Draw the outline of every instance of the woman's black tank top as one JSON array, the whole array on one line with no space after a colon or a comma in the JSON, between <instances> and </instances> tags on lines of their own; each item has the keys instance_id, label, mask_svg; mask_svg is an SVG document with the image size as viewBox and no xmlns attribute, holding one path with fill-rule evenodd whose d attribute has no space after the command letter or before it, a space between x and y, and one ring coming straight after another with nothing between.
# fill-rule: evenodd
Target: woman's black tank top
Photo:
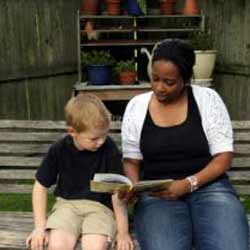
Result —
<instances>
[{"instance_id":1,"label":"woman's black tank top","mask_svg":"<svg viewBox=\"0 0 250 250\"><path fill-rule=\"evenodd\" d=\"M148 180L171 178L172 179L180 179L198 172L206 166L212 158L211 154L209 152L208 142L201 123L201 117L191 87L187 87L188 97L188 111L186 120L182 123L171 127L160 127L155 124L154 123L148 110L143 126L140 143L140 146L143 157L142 165L143 179Z\"/></svg>"}]
</instances>

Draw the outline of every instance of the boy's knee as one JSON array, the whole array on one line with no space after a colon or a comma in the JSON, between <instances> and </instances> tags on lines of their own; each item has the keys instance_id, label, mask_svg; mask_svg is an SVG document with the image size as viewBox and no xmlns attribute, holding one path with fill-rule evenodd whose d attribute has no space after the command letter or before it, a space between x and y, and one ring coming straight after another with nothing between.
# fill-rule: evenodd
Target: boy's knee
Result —
<instances>
[{"instance_id":1,"label":"boy's knee","mask_svg":"<svg viewBox=\"0 0 250 250\"><path fill-rule=\"evenodd\" d=\"M108 250L108 241L99 241L101 242L94 241L96 242L89 243L85 244L87 243L82 243L82 249L87 250Z\"/></svg>"},{"instance_id":2,"label":"boy's knee","mask_svg":"<svg viewBox=\"0 0 250 250\"><path fill-rule=\"evenodd\" d=\"M74 246L73 248L72 245L67 243L68 242L63 241L59 241L58 240L54 241L50 241L48 246L48 250L64 250L64 249L66 250L71 249L73 250Z\"/></svg>"}]
</instances>

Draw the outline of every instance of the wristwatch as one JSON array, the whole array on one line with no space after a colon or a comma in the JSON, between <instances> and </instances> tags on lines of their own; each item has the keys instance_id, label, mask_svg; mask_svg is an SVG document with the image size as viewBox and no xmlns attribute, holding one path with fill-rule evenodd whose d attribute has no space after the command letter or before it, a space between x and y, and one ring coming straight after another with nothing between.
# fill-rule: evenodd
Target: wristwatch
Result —
<instances>
[{"instance_id":1,"label":"wristwatch","mask_svg":"<svg viewBox=\"0 0 250 250\"><path fill-rule=\"evenodd\" d=\"M198 189L198 181L196 176L194 175L190 176L185 178L190 182L190 187L191 185L190 189L190 192L192 192Z\"/></svg>"}]
</instances>

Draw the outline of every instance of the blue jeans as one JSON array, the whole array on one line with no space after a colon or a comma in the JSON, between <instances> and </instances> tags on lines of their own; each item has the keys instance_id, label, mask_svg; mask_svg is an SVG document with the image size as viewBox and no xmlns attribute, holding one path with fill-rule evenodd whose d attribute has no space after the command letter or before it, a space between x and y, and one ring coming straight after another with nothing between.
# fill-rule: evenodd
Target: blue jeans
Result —
<instances>
[{"instance_id":1,"label":"blue jeans","mask_svg":"<svg viewBox=\"0 0 250 250\"><path fill-rule=\"evenodd\" d=\"M193 244L196 250L248 250L248 224L242 207L233 188L227 179L223 178L213 183L203 187L196 191L176 201L172 201L148 196L144 194L140 197L135 208L135 219L134 217L136 235L142 250L191 250Z\"/></svg>"}]
</instances>

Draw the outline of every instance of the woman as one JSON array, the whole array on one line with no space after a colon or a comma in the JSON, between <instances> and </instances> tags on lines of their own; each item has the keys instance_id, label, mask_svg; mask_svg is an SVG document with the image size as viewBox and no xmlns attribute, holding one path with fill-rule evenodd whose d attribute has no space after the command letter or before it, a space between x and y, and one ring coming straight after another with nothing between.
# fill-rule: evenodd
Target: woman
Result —
<instances>
[{"instance_id":1,"label":"woman","mask_svg":"<svg viewBox=\"0 0 250 250\"><path fill-rule=\"evenodd\" d=\"M176 39L174 40L164 40L154 49L152 59L152 92L134 97L129 103L125 112L122 127L123 153L125 174L134 182L138 182L141 168L143 173L142 179L149 180L170 178L175 180L167 190L139 196L135 211L135 230L142 250L191 250L193 244L197 250L248 250L247 238L248 225L241 205L237 198L235 191L229 182L226 173L231 164L233 156L233 139L231 123L226 107L217 93L213 90L208 88L190 85L195 59L194 51L188 44Z\"/></svg>"}]
</instances>

